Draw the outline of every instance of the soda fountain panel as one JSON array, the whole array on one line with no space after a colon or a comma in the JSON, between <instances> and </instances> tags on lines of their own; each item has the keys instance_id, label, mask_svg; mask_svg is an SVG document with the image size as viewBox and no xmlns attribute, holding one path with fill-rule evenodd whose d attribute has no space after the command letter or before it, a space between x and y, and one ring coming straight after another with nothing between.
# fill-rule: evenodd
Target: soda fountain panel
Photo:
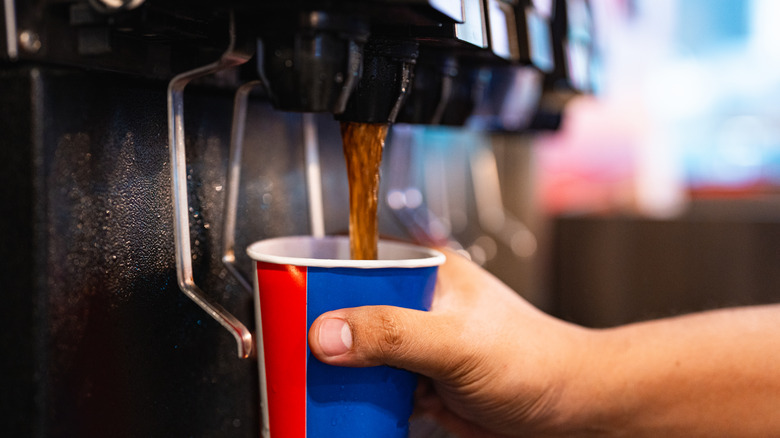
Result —
<instances>
[{"instance_id":1,"label":"soda fountain panel","mask_svg":"<svg viewBox=\"0 0 780 438\"><path fill-rule=\"evenodd\" d=\"M547 11L559 10L567 1L537 2L518 0L231 1L135 0L3 0L0 40L0 117L3 208L4 243L1 247L5 303L1 312L3 396L0 405L7 435L25 437L92 436L258 436L260 432L257 365L250 352L242 350L209 308L211 302L253 332L252 304L242 279L251 264L243 249L252 242L266 237L314 233L337 234L347 231L347 189L338 120L397 123L389 140L383 175L382 200L401 190L403 202L380 207L380 232L394 237L467 246L476 231L453 233L453 204L476 208L473 202L454 199L451 205L426 205L440 185L412 187L410 139L420 125L475 126L483 132L520 132L555 125L536 121L560 115L560 107L540 108L548 93L577 92L558 56L567 24ZM181 292L180 284L196 285L203 303ZM441 158L438 175L463 164ZM472 187L463 191L470 200L478 190ZM479 172L491 172L490 156ZM468 156L462 148L446 157Z\"/></svg>"}]
</instances>

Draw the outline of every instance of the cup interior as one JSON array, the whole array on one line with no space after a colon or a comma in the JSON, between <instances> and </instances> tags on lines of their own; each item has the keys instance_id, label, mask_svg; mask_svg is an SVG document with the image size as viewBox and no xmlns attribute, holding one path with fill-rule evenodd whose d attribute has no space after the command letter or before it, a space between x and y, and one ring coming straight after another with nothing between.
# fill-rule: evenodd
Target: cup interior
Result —
<instances>
[{"instance_id":1,"label":"cup interior","mask_svg":"<svg viewBox=\"0 0 780 438\"><path fill-rule=\"evenodd\" d=\"M287 265L327 267L384 268L391 267L421 267L438 266L444 262L445 257L441 252L428 248L400 242L381 240L378 245L378 260L352 260L350 256L349 237L343 236L317 238L309 236L289 236L258 241L248 247L247 252L254 260Z\"/></svg>"}]
</instances>

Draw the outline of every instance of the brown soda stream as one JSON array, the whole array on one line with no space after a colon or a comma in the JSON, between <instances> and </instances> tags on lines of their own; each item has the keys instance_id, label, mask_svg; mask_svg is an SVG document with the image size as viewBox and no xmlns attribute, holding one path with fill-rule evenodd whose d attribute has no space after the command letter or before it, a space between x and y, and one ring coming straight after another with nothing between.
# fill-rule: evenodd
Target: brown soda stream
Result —
<instances>
[{"instance_id":1,"label":"brown soda stream","mask_svg":"<svg viewBox=\"0 0 780 438\"><path fill-rule=\"evenodd\" d=\"M383 148L388 129L388 124L378 123L367 123L341 122L341 131L349 184L349 203L350 207L349 222L349 229L351 258L357 260L377 260L378 229L377 212L379 178L379 169L381 161Z\"/></svg>"}]
</instances>

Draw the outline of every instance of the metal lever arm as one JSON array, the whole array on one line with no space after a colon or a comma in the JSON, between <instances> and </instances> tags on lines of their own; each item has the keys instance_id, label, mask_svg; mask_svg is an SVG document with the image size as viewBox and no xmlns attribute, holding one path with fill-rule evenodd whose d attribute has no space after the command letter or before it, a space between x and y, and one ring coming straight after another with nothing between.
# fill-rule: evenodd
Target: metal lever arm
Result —
<instances>
[{"instance_id":1,"label":"metal lever arm","mask_svg":"<svg viewBox=\"0 0 780 438\"><path fill-rule=\"evenodd\" d=\"M183 90L191 80L245 63L250 57L249 53L236 50L234 24L231 16L230 25L230 45L218 61L175 76L170 82L168 88L168 121L170 156L171 160L174 219L174 232L176 244L176 259L178 283L181 290L213 318L226 328L236 338L239 358L248 358L253 351L253 340L251 332L236 318L217 303L209 299L194 282L190 241L189 210L187 191L187 173L183 114Z\"/></svg>"},{"instance_id":2,"label":"metal lever arm","mask_svg":"<svg viewBox=\"0 0 780 438\"><path fill-rule=\"evenodd\" d=\"M252 89L260 85L260 81L251 81L240 86L236 91L234 100L231 142L227 178L226 198L224 214L222 261L228 271L247 292L253 292L249 280L235 267L235 234L241 163L248 96Z\"/></svg>"},{"instance_id":3,"label":"metal lever arm","mask_svg":"<svg viewBox=\"0 0 780 438\"><path fill-rule=\"evenodd\" d=\"M234 100L231 142L227 178L227 183L223 233L222 261L228 271L239 283L246 290L251 293L252 287L249 280L240 272L235 263L235 235L240 176L248 98L251 91L263 83L256 80L245 83L237 89ZM322 191L316 127L316 121L312 113L303 113L302 118L302 124L305 147L307 184L312 235L316 237L324 237L324 218L322 202Z\"/></svg>"}]
</instances>

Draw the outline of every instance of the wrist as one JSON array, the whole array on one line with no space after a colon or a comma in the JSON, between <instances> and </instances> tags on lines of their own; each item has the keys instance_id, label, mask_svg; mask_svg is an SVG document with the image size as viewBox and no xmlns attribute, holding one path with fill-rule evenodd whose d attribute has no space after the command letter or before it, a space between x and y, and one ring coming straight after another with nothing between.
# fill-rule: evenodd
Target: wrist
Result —
<instances>
[{"instance_id":1,"label":"wrist","mask_svg":"<svg viewBox=\"0 0 780 438\"><path fill-rule=\"evenodd\" d=\"M563 365L565 371L556 410L559 432L554 436L577 437L616 437L623 436L623 429L627 406L621 398L621 383L619 361L619 338L612 329L591 329L575 326L568 363Z\"/></svg>"}]
</instances>

